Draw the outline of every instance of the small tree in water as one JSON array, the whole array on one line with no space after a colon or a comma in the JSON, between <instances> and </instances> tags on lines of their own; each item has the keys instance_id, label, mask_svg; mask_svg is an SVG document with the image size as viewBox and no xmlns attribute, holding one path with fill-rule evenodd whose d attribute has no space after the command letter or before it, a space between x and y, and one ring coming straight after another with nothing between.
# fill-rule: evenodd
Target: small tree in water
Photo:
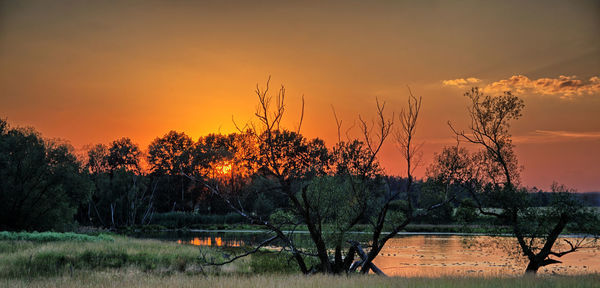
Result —
<instances>
[{"instance_id":1,"label":"small tree in water","mask_svg":"<svg viewBox=\"0 0 600 288\"><path fill-rule=\"evenodd\" d=\"M540 267L561 262L557 259L565 255L596 244L597 237L589 237L589 235L598 235L599 225L598 216L575 199L570 190L564 186L553 183L552 188L553 195L550 207L535 207L527 190L519 187L519 168L509 131L511 121L519 119L524 105L523 100L506 91L502 96L492 97L484 94L477 88L473 88L464 95L472 101L468 109L471 122L467 132L457 130L449 124L458 139L477 145L481 148L477 154L471 154L454 147L446 148L442 155L450 155L458 161L439 161L449 157L438 159L439 171L446 171L446 175L453 175L454 181L468 190L481 214L493 216L500 220L502 224L509 226L517 240L520 248L529 261L526 269L526 273L536 273ZM575 240L563 239L568 248L560 250L557 244L559 236L566 229L584 235Z\"/></svg>"}]
</instances>

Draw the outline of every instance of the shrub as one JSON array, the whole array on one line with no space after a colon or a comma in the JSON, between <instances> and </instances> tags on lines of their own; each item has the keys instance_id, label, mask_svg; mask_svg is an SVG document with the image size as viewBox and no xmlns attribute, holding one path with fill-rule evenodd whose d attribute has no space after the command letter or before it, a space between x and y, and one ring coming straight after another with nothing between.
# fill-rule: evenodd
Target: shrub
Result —
<instances>
[{"instance_id":1,"label":"shrub","mask_svg":"<svg viewBox=\"0 0 600 288\"><path fill-rule=\"evenodd\" d=\"M456 209L455 213L455 217L459 222L466 223L470 223L476 220L477 218L477 213L476 204L473 200L469 198L466 198L461 201L460 206Z\"/></svg>"}]
</instances>

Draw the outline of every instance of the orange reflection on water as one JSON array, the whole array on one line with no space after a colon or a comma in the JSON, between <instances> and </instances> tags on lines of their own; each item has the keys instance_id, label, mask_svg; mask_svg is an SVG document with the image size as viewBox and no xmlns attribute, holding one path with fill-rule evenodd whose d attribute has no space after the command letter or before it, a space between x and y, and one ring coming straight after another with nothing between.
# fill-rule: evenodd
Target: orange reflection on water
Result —
<instances>
[{"instance_id":1,"label":"orange reflection on water","mask_svg":"<svg viewBox=\"0 0 600 288\"><path fill-rule=\"evenodd\" d=\"M190 240L177 240L177 244L189 244L197 246L212 246L223 247L221 246L230 247L239 247L244 245L244 242L241 240L223 240L222 237L196 237Z\"/></svg>"},{"instance_id":2,"label":"orange reflection on water","mask_svg":"<svg viewBox=\"0 0 600 288\"><path fill-rule=\"evenodd\" d=\"M515 239L511 237L428 235L414 235L410 236L393 238L388 241L374 262L382 271L391 276L414 277L455 277L472 276L495 277L523 275L527 262L519 249ZM600 247L596 246L594 248L586 249L559 258L563 263L546 266L541 268L537 273L544 274L551 274L568 275L600 273ZM189 244L199 246L240 247L246 244L241 240L215 236L211 237L196 237L190 240L177 240L178 244ZM563 251L568 248L562 239L554 247L559 251Z\"/></svg>"},{"instance_id":3,"label":"orange reflection on water","mask_svg":"<svg viewBox=\"0 0 600 288\"><path fill-rule=\"evenodd\" d=\"M472 237L458 236L430 236L414 235L416 236L392 238L388 241L374 262L378 267L388 275L408 277L476 276L494 277L503 276L516 276L524 273L527 262L519 249L515 239L511 237L501 237L479 236ZM542 267L537 273L544 274L587 274L600 272L600 247L585 249L559 258L563 263ZM561 246L565 246L564 241L560 241L554 246L561 251ZM563 252L568 247L562 247Z\"/></svg>"}]
</instances>

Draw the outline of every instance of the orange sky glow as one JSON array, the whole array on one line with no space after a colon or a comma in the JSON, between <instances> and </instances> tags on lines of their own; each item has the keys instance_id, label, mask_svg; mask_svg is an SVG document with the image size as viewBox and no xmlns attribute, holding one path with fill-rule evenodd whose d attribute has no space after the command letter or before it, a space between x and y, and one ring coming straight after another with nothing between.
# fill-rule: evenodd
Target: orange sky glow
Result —
<instances>
[{"instance_id":1,"label":"orange sky glow","mask_svg":"<svg viewBox=\"0 0 600 288\"><path fill-rule=\"evenodd\" d=\"M66 139L80 152L89 144L106 143L121 137L130 137L144 149L153 139L173 130L185 132L195 139L209 133L230 133L236 131L232 122L245 123L252 120L257 101L253 91L258 83L262 87L270 74L273 87L285 84L287 105L285 125L291 128L298 124L302 94L306 104L302 132L308 137L320 137L332 146L337 136L331 105L343 122L342 131L351 128L360 115L368 119L374 117L376 98L386 102L386 111L398 113L406 103L409 86L415 95L424 97L416 138L423 143L423 162L416 175L422 177L435 152L455 141L446 122L466 128L468 124L467 99L461 95L471 86L479 86L492 95L509 89L524 99L526 107L522 118L513 124L512 129L524 185L548 189L554 179L580 191L600 191L600 1L326 1L305 2L295 1L0 1L0 116L15 126L32 126L46 137ZM380 160L389 174L404 175L404 167L398 151L391 140L383 149ZM355 127L348 132L357 137L361 132Z\"/></svg>"}]
</instances>

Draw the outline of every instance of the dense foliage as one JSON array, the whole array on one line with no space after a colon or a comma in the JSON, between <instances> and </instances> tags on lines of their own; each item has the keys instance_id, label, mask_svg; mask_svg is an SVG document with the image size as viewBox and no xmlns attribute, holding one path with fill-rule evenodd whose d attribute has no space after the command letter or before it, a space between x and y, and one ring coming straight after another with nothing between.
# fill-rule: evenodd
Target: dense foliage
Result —
<instances>
[{"instance_id":1,"label":"dense foliage","mask_svg":"<svg viewBox=\"0 0 600 288\"><path fill-rule=\"evenodd\" d=\"M70 229L73 224L73 216L80 205L87 202L93 190L92 186L81 164L72 152L71 146L43 139L39 134L32 129L18 128L9 128L5 120L0 120L0 230L47 230L51 229L60 230Z\"/></svg>"}]
</instances>

